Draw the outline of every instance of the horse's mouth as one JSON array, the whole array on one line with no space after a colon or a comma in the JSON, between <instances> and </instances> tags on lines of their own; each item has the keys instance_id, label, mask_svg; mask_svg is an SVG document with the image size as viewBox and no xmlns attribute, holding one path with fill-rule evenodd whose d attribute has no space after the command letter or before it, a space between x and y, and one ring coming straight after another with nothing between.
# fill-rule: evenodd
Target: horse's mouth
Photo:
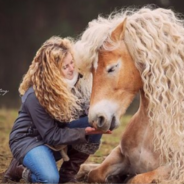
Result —
<instances>
[{"instance_id":1,"label":"horse's mouth","mask_svg":"<svg viewBox=\"0 0 184 184\"><path fill-rule=\"evenodd\" d=\"M111 123L111 125L109 129L110 130L112 131L116 126L116 122L115 124L116 120L115 116L113 116Z\"/></svg>"}]
</instances>

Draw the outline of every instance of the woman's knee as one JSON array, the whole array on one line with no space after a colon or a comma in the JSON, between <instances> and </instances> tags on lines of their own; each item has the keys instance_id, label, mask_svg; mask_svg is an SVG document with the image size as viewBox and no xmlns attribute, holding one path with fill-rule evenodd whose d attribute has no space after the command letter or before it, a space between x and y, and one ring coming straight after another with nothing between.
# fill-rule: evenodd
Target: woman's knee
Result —
<instances>
[{"instance_id":1,"label":"woman's knee","mask_svg":"<svg viewBox=\"0 0 184 184\"><path fill-rule=\"evenodd\" d=\"M43 175L39 178L39 182L42 183L59 183L59 173L57 172L58 173L54 172L52 173L51 173Z\"/></svg>"}]
</instances>

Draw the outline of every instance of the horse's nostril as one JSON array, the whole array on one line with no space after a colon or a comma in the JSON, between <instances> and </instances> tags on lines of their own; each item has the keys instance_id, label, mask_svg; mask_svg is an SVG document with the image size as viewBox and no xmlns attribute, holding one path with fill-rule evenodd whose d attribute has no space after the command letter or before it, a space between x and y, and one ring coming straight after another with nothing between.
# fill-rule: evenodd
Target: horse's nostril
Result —
<instances>
[{"instance_id":1,"label":"horse's nostril","mask_svg":"<svg viewBox=\"0 0 184 184\"><path fill-rule=\"evenodd\" d=\"M98 127L103 127L105 118L103 116L99 116L98 119Z\"/></svg>"}]
</instances>

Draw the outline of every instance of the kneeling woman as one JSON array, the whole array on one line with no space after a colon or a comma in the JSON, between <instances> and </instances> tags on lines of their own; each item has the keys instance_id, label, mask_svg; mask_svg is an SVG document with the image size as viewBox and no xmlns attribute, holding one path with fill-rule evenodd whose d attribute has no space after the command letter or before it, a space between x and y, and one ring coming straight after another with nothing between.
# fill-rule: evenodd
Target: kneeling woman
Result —
<instances>
[{"instance_id":1,"label":"kneeling woman","mask_svg":"<svg viewBox=\"0 0 184 184\"><path fill-rule=\"evenodd\" d=\"M22 102L18 117L15 122L10 135L10 148L14 158L4 175L4 182L10 180L18 181L23 177L27 182L40 183L55 183L76 182L75 176L78 171L81 164L86 161L89 155L95 153L99 146L102 132L97 131L88 124L88 120L85 111L88 108L89 100L86 96L85 86L82 86L83 80L76 70L73 58L72 45L69 39L62 39L58 37L52 37L44 43L40 49L37 52L19 88ZM59 151L52 151L51 146L68 145L68 151L69 161L64 161L58 173L56 161L62 158Z\"/></svg>"}]
</instances>

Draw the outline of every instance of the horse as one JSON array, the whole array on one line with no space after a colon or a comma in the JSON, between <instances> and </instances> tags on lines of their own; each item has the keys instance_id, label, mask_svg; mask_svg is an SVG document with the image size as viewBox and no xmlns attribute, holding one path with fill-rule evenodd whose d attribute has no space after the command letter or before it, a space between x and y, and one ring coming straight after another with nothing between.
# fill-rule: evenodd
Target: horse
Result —
<instances>
[{"instance_id":1,"label":"horse","mask_svg":"<svg viewBox=\"0 0 184 184\"><path fill-rule=\"evenodd\" d=\"M140 103L137 112L133 115L124 132L120 140L120 144L114 148L101 164L84 164L79 173L80 177L87 177L87 182L102 183L110 182L113 176L119 175L132 176L126 183L146 183L170 181L180 182L184 182L184 79L184 22L179 14L174 13L172 10L168 9L146 6L141 8L135 9L128 8L111 14L107 17L99 16L88 24L88 26L75 43L75 58L78 68L81 73L91 73L93 77L92 88L89 112L88 116L90 124L97 129L103 131L112 130L118 127L121 119L137 93L140 95Z\"/></svg>"}]
</instances>

